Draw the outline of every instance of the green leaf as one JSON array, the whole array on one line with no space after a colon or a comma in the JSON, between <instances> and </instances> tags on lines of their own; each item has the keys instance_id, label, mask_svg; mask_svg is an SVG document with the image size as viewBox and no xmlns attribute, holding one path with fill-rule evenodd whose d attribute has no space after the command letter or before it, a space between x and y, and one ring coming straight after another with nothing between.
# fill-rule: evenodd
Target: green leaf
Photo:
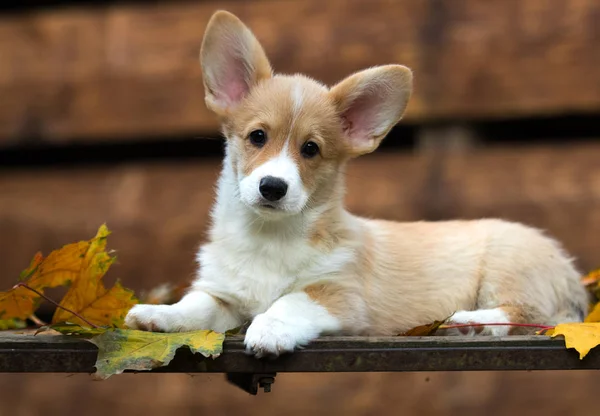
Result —
<instances>
[{"instance_id":1,"label":"green leaf","mask_svg":"<svg viewBox=\"0 0 600 416\"><path fill-rule=\"evenodd\" d=\"M38 329L35 334L37 334L49 330L53 330L58 332L64 335L75 336L81 336L86 338L90 338L94 336L99 335L105 332L111 328L107 327L101 327L97 328L83 327L79 325L74 323L67 322L53 325L44 326Z\"/></svg>"},{"instance_id":2,"label":"green leaf","mask_svg":"<svg viewBox=\"0 0 600 416\"><path fill-rule=\"evenodd\" d=\"M23 320L19 319L4 319L0 320L0 330L22 329L27 327L27 323Z\"/></svg>"},{"instance_id":3,"label":"green leaf","mask_svg":"<svg viewBox=\"0 0 600 416\"><path fill-rule=\"evenodd\" d=\"M217 358L221 353L225 334L207 330L178 333L155 333L136 330L110 329L89 340L99 348L95 376L100 379L105 379L115 374L119 374L126 370L149 370L163 366L168 365L175 355L177 349L185 346L195 353L200 353L206 357Z\"/></svg>"}]
</instances>

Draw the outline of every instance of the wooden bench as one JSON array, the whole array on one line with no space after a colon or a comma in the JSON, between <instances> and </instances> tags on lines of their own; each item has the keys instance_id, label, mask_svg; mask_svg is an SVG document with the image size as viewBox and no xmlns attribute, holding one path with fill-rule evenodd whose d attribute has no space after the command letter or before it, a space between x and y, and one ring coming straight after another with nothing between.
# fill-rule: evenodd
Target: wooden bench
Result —
<instances>
[{"instance_id":1,"label":"wooden bench","mask_svg":"<svg viewBox=\"0 0 600 416\"><path fill-rule=\"evenodd\" d=\"M295 372L400 372L445 371L582 370L600 369L600 350L593 350L581 361L575 351L565 349L564 340L540 336L477 337L328 337L319 339L302 349L274 360L265 359L259 360L245 354L242 336L233 336L225 341L223 354L216 359L207 359L184 348L180 349L170 365L151 371L155 373L226 373L229 381L252 394L256 394L260 388L270 392L276 373ZM35 336L12 331L0 332L0 372L21 373L93 373L97 355L97 347L85 340L72 336L50 335L39 334Z\"/></svg>"}]
</instances>

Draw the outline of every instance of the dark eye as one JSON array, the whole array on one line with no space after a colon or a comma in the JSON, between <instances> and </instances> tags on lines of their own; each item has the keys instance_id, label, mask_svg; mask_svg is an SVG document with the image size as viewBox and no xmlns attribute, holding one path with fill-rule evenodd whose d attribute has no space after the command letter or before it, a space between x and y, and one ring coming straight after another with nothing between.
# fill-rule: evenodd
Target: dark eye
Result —
<instances>
[{"instance_id":1,"label":"dark eye","mask_svg":"<svg viewBox=\"0 0 600 416\"><path fill-rule=\"evenodd\" d=\"M315 156L319 153L319 149L318 145L314 142L313 141L309 141L305 143L304 143L301 148L301 153L303 157L308 158L312 158Z\"/></svg>"},{"instance_id":2,"label":"dark eye","mask_svg":"<svg viewBox=\"0 0 600 416\"><path fill-rule=\"evenodd\" d=\"M266 134L263 130L253 130L249 135L249 139L252 144L257 147L263 147L266 142L267 139Z\"/></svg>"}]
</instances>

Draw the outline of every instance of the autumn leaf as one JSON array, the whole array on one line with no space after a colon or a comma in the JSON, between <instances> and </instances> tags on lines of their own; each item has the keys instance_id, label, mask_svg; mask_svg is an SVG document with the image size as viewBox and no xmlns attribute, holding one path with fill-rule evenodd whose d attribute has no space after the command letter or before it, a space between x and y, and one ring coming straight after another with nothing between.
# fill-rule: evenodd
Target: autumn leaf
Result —
<instances>
[{"instance_id":1,"label":"autumn leaf","mask_svg":"<svg viewBox=\"0 0 600 416\"><path fill-rule=\"evenodd\" d=\"M4 320L0 320L0 330L22 329L27 327L27 325L25 321L20 319L8 319Z\"/></svg>"},{"instance_id":2,"label":"autumn leaf","mask_svg":"<svg viewBox=\"0 0 600 416\"><path fill-rule=\"evenodd\" d=\"M105 249L106 241L109 232L106 226L102 225L94 238L88 241L83 241L66 245L59 249L54 251L44 259L41 253L37 253L32 260L28 268L20 274L20 281L30 287L42 293L44 289L67 285L79 276L86 259ZM41 302L41 296L28 289L20 286L4 292L0 292L0 319L26 319L33 314Z\"/></svg>"},{"instance_id":3,"label":"autumn leaf","mask_svg":"<svg viewBox=\"0 0 600 416\"><path fill-rule=\"evenodd\" d=\"M431 324L418 326L409 330L399 336L430 336L434 335L437 330L445 321L435 321Z\"/></svg>"},{"instance_id":4,"label":"autumn leaf","mask_svg":"<svg viewBox=\"0 0 600 416\"><path fill-rule=\"evenodd\" d=\"M98 326L107 325L118 327L122 326L125 317L130 308L138 302L133 292L125 288L118 282L108 291L101 280L115 259L107 253L102 251L86 257L79 277L73 283L61 301L53 316L52 323L70 322L82 325L88 325L81 317ZM79 316L74 315L63 308L76 312Z\"/></svg>"},{"instance_id":5,"label":"autumn leaf","mask_svg":"<svg viewBox=\"0 0 600 416\"><path fill-rule=\"evenodd\" d=\"M565 340L566 348L574 348L580 353L580 359L583 359L587 355L590 350L600 344L600 323L567 323L557 325L555 328L546 330L544 335L549 335L553 337L560 335L564 336Z\"/></svg>"},{"instance_id":6,"label":"autumn leaf","mask_svg":"<svg viewBox=\"0 0 600 416\"><path fill-rule=\"evenodd\" d=\"M589 273L581 279L581 282L596 299L594 300L597 302L600 298L600 269L598 269ZM590 308L590 312L583 322L588 323L600 322L600 303L591 303Z\"/></svg>"},{"instance_id":7,"label":"autumn leaf","mask_svg":"<svg viewBox=\"0 0 600 416\"><path fill-rule=\"evenodd\" d=\"M590 312L583 322L587 323L595 323L600 322L600 303L596 303L598 304L595 304Z\"/></svg>"},{"instance_id":8,"label":"autumn leaf","mask_svg":"<svg viewBox=\"0 0 600 416\"><path fill-rule=\"evenodd\" d=\"M204 357L217 358L221 353L225 335L208 330L178 333L157 333L135 330L111 329L89 340L96 345L99 350L96 365L96 378L105 379L115 374L119 374L126 370L149 370L163 366L168 365L174 357L177 350L182 347L188 347L193 353L201 353Z\"/></svg>"},{"instance_id":9,"label":"autumn leaf","mask_svg":"<svg viewBox=\"0 0 600 416\"><path fill-rule=\"evenodd\" d=\"M41 297L23 287L17 287L5 292L0 292L0 319L19 319L24 320L34 313L41 302Z\"/></svg>"},{"instance_id":10,"label":"autumn leaf","mask_svg":"<svg viewBox=\"0 0 600 416\"><path fill-rule=\"evenodd\" d=\"M582 277L581 282L596 299L600 301L600 269L589 272L586 276Z\"/></svg>"},{"instance_id":11,"label":"autumn leaf","mask_svg":"<svg viewBox=\"0 0 600 416\"><path fill-rule=\"evenodd\" d=\"M64 335L81 337L87 339L98 347L98 352L95 377L99 379L105 379L115 374L119 374L126 370L135 370L139 371L148 370L168 365L179 348L188 347L193 353L201 353L204 357L215 358L221 354L225 334L205 330L181 333L157 333L135 330L104 327L91 328L72 323L62 323L64 324L51 325L40 328L35 334L46 331L56 331Z\"/></svg>"},{"instance_id":12,"label":"autumn leaf","mask_svg":"<svg viewBox=\"0 0 600 416\"><path fill-rule=\"evenodd\" d=\"M41 253L35 255L28 268L21 273L20 282L7 292L0 292L0 328L18 328L25 325L24 319L31 317L43 297L58 306L52 320L52 325L43 326L36 333L52 330L64 335L82 337L98 346L97 376L102 379L127 370L148 370L169 364L178 348L187 347L194 353L200 353L207 357L217 357L221 352L225 335L208 330L184 333L157 333L115 328L122 325L126 314L132 306L138 302L133 292L125 288L118 282L110 289L106 288L102 279L116 258L106 251L106 238L110 233L104 224L92 240L67 245L44 258ZM44 294L44 289L58 286L70 286L64 297L58 304ZM185 285L168 286L167 297L161 298L176 301L186 289Z\"/></svg>"},{"instance_id":13,"label":"autumn leaf","mask_svg":"<svg viewBox=\"0 0 600 416\"><path fill-rule=\"evenodd\" d=\"M21 272L19 280L23 281L29 279L35 274L43 260L43 256L41 252L37 252L34 256L28 268Z\"/></svg>"},{"instance_id":14,"label":"autumn leaf","mask_svg":"<svg viewBox=\"0 0 600 416\"><path fill-rule=\"evenodd\" d=\"M96 327L98 328L85 327L72 323L67 322L63 323L54 325L47 325L39 328L35 333L35 335L48 331L55 331L60 333L64 335L75 336L81 336L85 338L91 338L94 336L99 335L112 328L106 327Z\"/></svg>"}]
</instances>

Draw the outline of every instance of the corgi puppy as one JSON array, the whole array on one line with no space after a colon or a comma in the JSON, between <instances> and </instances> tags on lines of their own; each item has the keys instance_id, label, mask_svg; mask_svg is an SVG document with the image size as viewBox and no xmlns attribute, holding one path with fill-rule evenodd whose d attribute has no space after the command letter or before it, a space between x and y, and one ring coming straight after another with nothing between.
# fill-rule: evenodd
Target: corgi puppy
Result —
<instances>
[{"instance_id":1,"label":"corgi puppy","mask_svg":"<svg viewBox=\"0 0 600 416\"><path fill-rule=\"evenodd\" d=\"M198 252L199 273L189 292L174 305L134 305L124 321L129 328L168 332L208 329L222 332L252 320L245 334L246 350L257 357L280 355L326 334L396 336L416 326L451 317L451 323L527 323L550 324L581 320L587 309L587 296L572 262L556 241L527 226L495 219L461 221L404 223L361 218L344 210L344 173L348 160L372 152L403 115L412 91L412 72L402 65L377 66L355 73L330 88L304 75L275 75L262 47L250 30L234 15L220 10L211 17L200 49L206 104L220 119L226 142L226 154L218 184L208 241ZM469 332L500 336L511 333L511 325L493 326Z\"/></svg>"}]
</instances>

